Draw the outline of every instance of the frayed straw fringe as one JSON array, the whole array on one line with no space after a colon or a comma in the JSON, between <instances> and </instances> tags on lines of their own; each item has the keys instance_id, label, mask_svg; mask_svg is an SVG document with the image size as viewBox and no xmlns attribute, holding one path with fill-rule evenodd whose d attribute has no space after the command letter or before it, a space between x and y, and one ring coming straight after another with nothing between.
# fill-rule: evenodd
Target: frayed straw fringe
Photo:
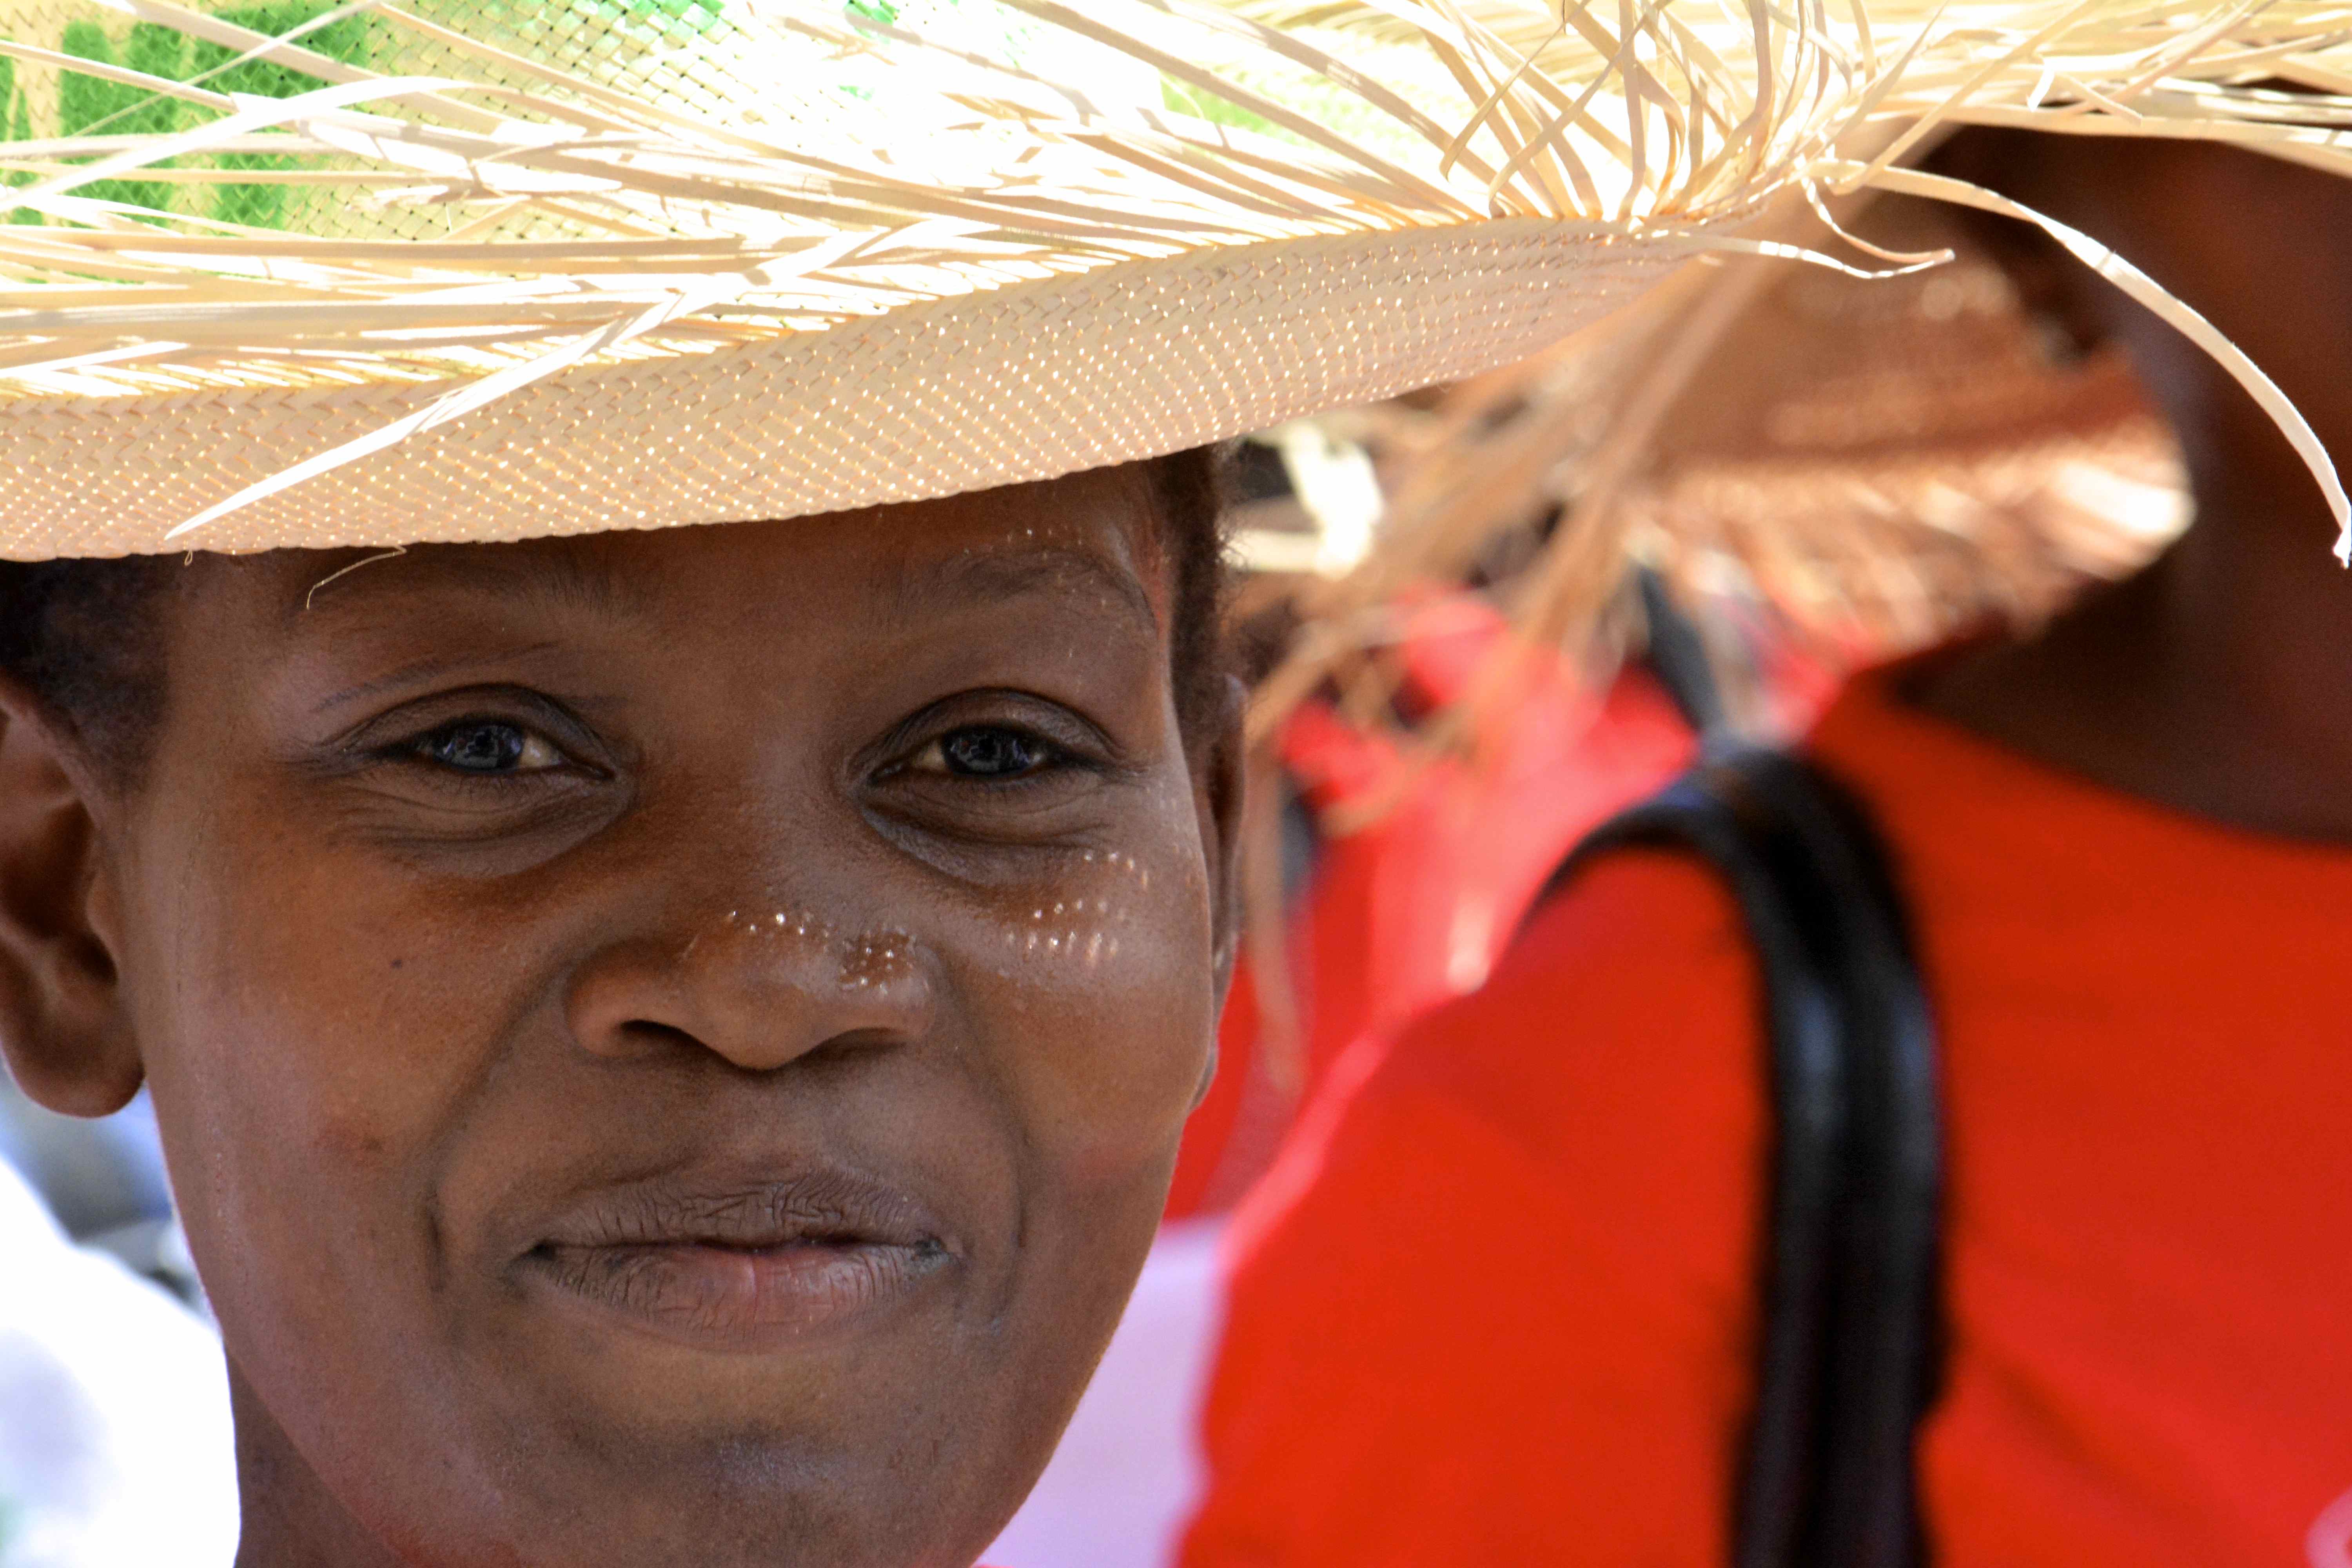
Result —
<instances>
[{"instance_id":1,"label":"frayed straw fringe","mask_svg":"<svg viewBox=\"0 0 2352 1568\"><path fill-rule=\"evenodd\" d=\"M1687 271L1642 304L1528 360L1408 402L1337 412L1319 422L1329 439L1361 443L1378 461L1385 493L1381 547L1345 576L1263 581L1250 594L1262 605L1278 597L1302 632L1253 703L1251 734L1263 742L1299 700L1318 691L1426 760L1473 745L1523 688L1521 664L1559 658L1604 681L1633 627L1622 590L1636 558L1739 619L1758 615L1836 660L1900 651L1997 618L2029 626L2091 578L2115 575L2146 562L2186 518L2177 450L2116 355L2052 361L1994 264L1979 256L1912 283L1849 283L1746 266ZM1394 711L1398 611L1429 585L1475 579L1520 629L1454 708L1404 721ZM1953 218L1915 206L1886 216L1911 250L1868 247L1895 262L1961 237Z\"/></svg>"},{"instance_id":2,"label":"frayed straw fringe","mask_svg":"<svg viewBox=\"0 0 2352 1568\"><path fill-rule=\"evenodd\" d=\"M2202 321L2094 243L1991 196L1901 166L1944 125L1996 122L2067 133L2198 136L2352 174L2352 99L2263 92L2251 83L2282 78L2332 95L2352 87L2352 5L2299 0L2153 5L2106 0L1626 0L1580 5L1528 0L1003 0L1064 53L980 48L882 6L702 0L716 33L636 36L618 23L562 61L496 22L527 6L341 5L281 40L165 0L107 0L107 10L227 50L223 65L184 82L64 51L56 23L96 5L0 5L0 48L20 76L70 71L206 120L164 132L134 129L135 106L80 132L0 143L0 199L21 221L0 229L0 413L15 401L239 387L451 382L447 394L410 416L256 484L193 517L178 533L580 363L706 352L1016 282L1261 241L1533 217L1602 226L1628 245L1827 258L1754 229L1777 203L1866 188L1903 190L2025 216L2200 342L2289 432L2347 523L2352 510L2317 440L2265 376ZM130 182L163 188L301 184L339 190L349 215L303 234L121 200ZM872 106L779 89L786 62L861 72ZM1055 63L1086 47L1131 62L1151 90L1116 92ZM331 26L364 26L384 39L383 73L310 47ZM324 84L281 99L210 86L261 64ZM603 14L553 0L542 22Z\"/></svg>"}]
</instances>

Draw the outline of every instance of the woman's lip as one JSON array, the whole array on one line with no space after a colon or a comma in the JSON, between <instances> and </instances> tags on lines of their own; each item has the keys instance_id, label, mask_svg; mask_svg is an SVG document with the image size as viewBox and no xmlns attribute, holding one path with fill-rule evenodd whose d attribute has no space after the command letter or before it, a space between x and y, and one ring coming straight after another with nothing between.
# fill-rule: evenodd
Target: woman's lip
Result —
<instances>
[{"instance_id":1,"label":"woman's lip","mask_svg":"<svg viewBox=\"0 0 2352 1568\"><path fill-rule=\"evenodd\" d=\"M901 1300L941 1271L950 1255L935 1242L908 1244L866 1239L792 1240L772 1247L744 1247L695 1242L581 1246L546 1244L524 1258L534 1273L572 1301L602 1310L657 1337L697 1348L757 1351L788 1344Z\"/></svg>"},{"instance_id":2,"label":"woman's lip","mask_svg":"<svg viewBox=\"0 0 2352 1568\"><path fill-rule=\"evenodd\" d=\"M566 1206L537 1240L541 1247L700 1246L762 1250L799 1242L873 1242L914 1247L936 1240L937 1226L914 1199L892 1187L841 1168L826 1168L780 1174L763 1171L740 1174L686 1173L594 1188Z\"/></svg>"},{"instance_id":3,"label":"woman's lip","mask_svg":"<svg viewBox=\"0 0 2352 1568\"><path fill-rule=\"evenodd\" d=\"M704 1348L771 1349L891 1305L939 1276L957 1255L922 1205L895 1187L837 1166L779 1170L765 1162L722 1170L706 1167L593 1188L563 1207L515 1261L523 1274L554 1289L559 1300L592 1309L667 1340Z\"/></svg>"}]
</instances>

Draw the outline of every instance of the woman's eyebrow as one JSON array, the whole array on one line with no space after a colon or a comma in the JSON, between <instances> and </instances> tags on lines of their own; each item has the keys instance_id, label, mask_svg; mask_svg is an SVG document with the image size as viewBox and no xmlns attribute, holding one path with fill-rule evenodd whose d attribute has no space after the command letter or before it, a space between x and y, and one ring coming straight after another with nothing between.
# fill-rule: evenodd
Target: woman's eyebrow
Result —
<instances>
[{"instance_id":1,"label":"woman's eyebrow","mask_svg":"<svg viewBox=\"0 0 2352 1568\"><path fill-rule=\"evenodd\" d=\"M1157 610L1142 585L1133 574L1091 552L1060 546L1035 546L1012 550L970 552L910 570L903 581L899 597L909 607L937 605L943 601L988 601L1036 593L1091 590L1107 595L1156 636L1160 628Z\"/></svg>"},{"instance_id":2,"label":"woman's eyebrow","mask_svg":"<svg viewBox=\"0 0 2352 1568\"><path fill-rule=\"evenodd\" d=\"M521 647L421 658L361 683L334 691L315 703L310 710L316 716L361 700L476 667L506 666L557 647L552 643L542 642Z\"/></svg>"}]
</instances>

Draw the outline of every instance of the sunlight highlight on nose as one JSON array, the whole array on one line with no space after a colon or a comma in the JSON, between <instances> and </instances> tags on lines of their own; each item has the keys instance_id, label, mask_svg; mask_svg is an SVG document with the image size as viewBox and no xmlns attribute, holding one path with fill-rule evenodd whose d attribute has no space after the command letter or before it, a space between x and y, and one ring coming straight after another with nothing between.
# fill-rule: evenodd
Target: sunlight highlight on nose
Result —
<instances>
[{"instance_id":1,"label":"sunlight highlight on nose","mask_svg":"<svg viewBox=\"0 0 2352 1568\"><path fill-rule=\"evenodd\" d=\"M809 945L822 954L835 982L845 990L868 992L884 989L915 976L917 942L910 932L892 927L853 936L840 936L833 923L809 911L790 910L747 913L740 910L728 911L722 925L726 931L771 940L786 939Z\"/></svg>"}]
</instances>

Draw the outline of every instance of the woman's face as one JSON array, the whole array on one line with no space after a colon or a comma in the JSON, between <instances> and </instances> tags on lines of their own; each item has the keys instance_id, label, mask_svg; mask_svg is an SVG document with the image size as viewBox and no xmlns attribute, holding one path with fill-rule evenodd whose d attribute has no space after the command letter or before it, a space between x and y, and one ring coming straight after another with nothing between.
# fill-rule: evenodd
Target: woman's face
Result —
<instances>
[{"instance_id":1,"label":"woman's face","mask_svg":"<svg viewBox=\"0 0 2352 1568\"><path fill-rule=\"evenodd\" d=\"M112 814L96 900L236 1383L251 1531L356 1527L409 1564L965 1564L987 1543L1039 1470L1113 1326L1151 1235L1182 1123L1211 1066L1231 735L1183 736L1171 694L1167 577L1135 474L1112 473L829 520L414 551L320 580L352 557L280 554L202 565L169 629L170 700L143 782Z\"/></svg>"}]
</instances>

